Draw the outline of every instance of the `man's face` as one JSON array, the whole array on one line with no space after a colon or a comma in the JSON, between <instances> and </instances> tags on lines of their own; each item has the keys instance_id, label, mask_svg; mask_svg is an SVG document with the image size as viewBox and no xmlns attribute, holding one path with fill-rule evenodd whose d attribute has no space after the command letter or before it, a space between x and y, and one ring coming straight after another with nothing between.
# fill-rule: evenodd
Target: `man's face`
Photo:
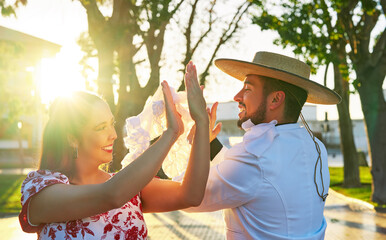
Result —
<instances>
[{"instance_id":1,"label":"man's face","mask_svg":"<svg viewBox=\"0 0 386 240\"><path fill-rule=\"evenodd\" d=\"M242 123L250 119L256 125L265 122L266 113L267 107L267 102L263 87L264 87L264 82L259 76L255 75L248 75L245 79L243 88L235 95L234 100L239 103L239 107L240 111L239 115L239 119L237 123L238 126L241 127Z\"/></svg>"}]
</instances>

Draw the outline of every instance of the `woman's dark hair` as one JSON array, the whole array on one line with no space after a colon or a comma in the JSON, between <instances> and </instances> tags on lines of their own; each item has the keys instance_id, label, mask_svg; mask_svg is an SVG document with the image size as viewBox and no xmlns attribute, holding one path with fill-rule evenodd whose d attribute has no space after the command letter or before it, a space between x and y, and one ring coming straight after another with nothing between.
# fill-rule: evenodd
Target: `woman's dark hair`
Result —
<instances>
[{"instance_id":1,"label":"woman's dark hair","mask_svg":"<svg viewBox=\"0 0 386 240\"><path fill-rule=\"evenodd\" d=\"M269 94L275 91L283 91L285 94L285 101L284 116L287 121L295 122L298 120L301 110L307 99L308 93L303 89L292 84L269 77L261 76L264 82L264 86L263 90L265 97Z\"/></svg>"},{"instance_id":2,"label":"woman's dark hair","mask_svg":"<svg viewBox=\"0 0 386 240\"><path fill-rule=\"evenodd\" d=\"M65 97L59 97L54 100L49 109L49 118L44 130L43 135L42 148L39 169L43 169L60 172L71 178L75 172L75 161L77 150L71 143L71 141L81 139L82 130L89 120L94 104L99 101L103 101L100 97L92 93L79 91L71 94L71 96Z\"/></svg>"}]
</instances>

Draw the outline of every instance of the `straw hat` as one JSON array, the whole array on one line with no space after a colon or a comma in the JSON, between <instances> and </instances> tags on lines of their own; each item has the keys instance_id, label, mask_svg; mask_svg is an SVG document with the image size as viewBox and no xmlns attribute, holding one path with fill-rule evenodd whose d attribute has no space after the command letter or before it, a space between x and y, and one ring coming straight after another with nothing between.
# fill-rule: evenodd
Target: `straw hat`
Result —
<instances>
[{"instance_id":1,"label":"straw hat","mask_svg":"<svg viewBox=\"0 0 386 240\"><path fill-rule=\"evenodd\" d=\"M239 80L243 81L247 75L260 75L280 80L297 86L307 91L308 95L307 102L317 104L337 104L341 101L341 97L334 91L309 79L310 75L310 67L305 63L293 58L269 52L257 52L252 62L248 62L234 59L219 59L215 60L215 64L220 70Z\"/></svg>"}]
</instances>

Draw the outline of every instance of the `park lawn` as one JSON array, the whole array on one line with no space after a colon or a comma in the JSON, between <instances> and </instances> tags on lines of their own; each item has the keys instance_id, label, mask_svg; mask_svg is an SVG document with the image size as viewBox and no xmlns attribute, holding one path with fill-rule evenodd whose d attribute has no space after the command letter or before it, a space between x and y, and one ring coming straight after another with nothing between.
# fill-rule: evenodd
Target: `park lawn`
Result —
<instances>
[{"instance_id":1,"label":"park lawn","mask_svg":"<svg viewBox=\"0 0 386 240\"><path fill-rule=\"evenodd\" d=\"M26 175L0 175L0 213L11 213L20 212L21 210L21 205L20 203L21 195L20 191L21 185L23 181L26 177Z\"/></svg>"},{"instance_id":2,"label":"park lawn","mask_svg":"<svg viewBox=\"0 0 386 240\"><path fill-rule=\"evenodd\" d=\"M362 186L358 188L344 188L342 187L343 179L343 167L331 167L329 168L330 172L330 187L334 190L344 195L354 198L362 200L374 205L374 204L371 200L371 188L372 178L369 167L365 167L361 166L359 170L360 170L360 179Z\"/></svg>"}]
</instances>

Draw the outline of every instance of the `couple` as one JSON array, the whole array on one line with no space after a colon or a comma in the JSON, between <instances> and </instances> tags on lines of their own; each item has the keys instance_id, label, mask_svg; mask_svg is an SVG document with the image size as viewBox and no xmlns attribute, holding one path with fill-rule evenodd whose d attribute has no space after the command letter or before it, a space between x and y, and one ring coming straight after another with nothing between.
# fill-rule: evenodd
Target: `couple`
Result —
<instances>
[{"instance_id":1,"label":"couple","mask_svg":"<svg viewBox=\"0 0 386 240\"><path fill-rule=\"evenodd\" d=\"M181 181L160 180L154 177L171 147L184 130L181 118L175 107L168 84L162 81L167 123L167 128L158 140L133 162L115 174L109 174L99 169L100 165L112 160L112 146L115 139L114 118L107 104L97 96L82 92L74 93L72 98L57 99L50 108L50 117L44 131L42 155L39 170L29 173L22 186L22 210L19 216L20 223L24 231L38 234L39 239L147 239L147 231L142 212L161 212L182 209L186 211L212 211L224 209L227 239L323 239L326 225L323 215L324 201L327 195L329 180L326 151L322 143L314 138L306 123L306 130L296 123L304 103L337 104L341 99L336 93L308 79L311 69L304 63L292 58L268 52L258 52L252 63L228 59L218 59L215 63L222 71L244 82L244 87L234 96L240 108L238 125L246 131L242 142L227 150L215 138L217 130L213 130L216 104L208 116L202 92L197 80L196 68L191 62L187 65L185 77L189 110L195 125L191 154L186 171ZM209 161L214 157L217 164L210 168Z\"/></svg>"}]
</instances>

